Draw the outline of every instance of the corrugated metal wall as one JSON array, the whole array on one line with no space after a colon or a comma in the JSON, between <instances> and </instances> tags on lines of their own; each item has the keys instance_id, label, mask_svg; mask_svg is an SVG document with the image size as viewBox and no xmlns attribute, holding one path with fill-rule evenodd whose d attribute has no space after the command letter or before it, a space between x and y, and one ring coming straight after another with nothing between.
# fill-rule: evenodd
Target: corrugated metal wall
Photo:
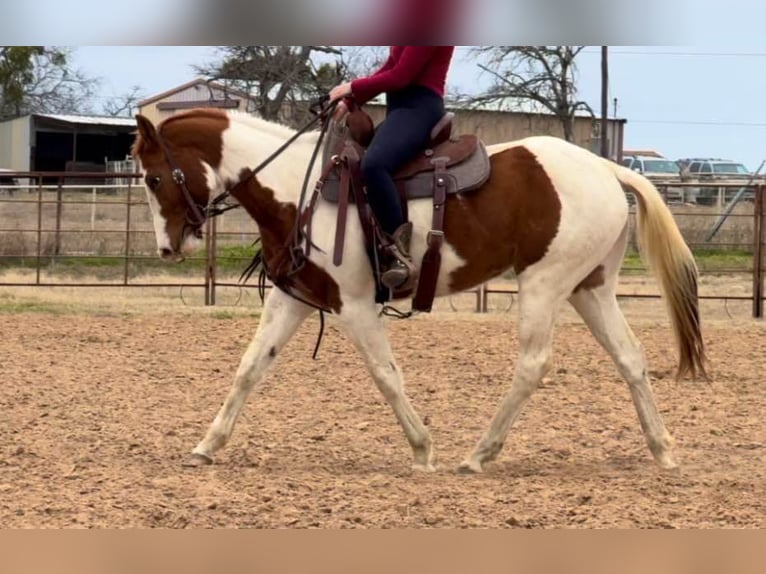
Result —
<instances>
[{"instance_id":1,"label":"corrugated metal wall","mask_svg":"<svg viewBox=\"0 0 766 574\"><path fill-rule=\"evenodd\" d=\"M455 110L454 129L455 133L470 134L475 134L488 145L516 140L535 135L549 135L557 137L563 137L563 130L560 123L555 117L543 115L488 111ZM592 151L597 151L592 147L597 141L593 134L593 121L589 118L577 118L575 122L575 143ZM385 108L380 105L367 105L366 109L376 124L382 120L385 114ZM610 121L610 135L617 123Z\"/></svg>"},{"instance_id":2,"label":"corrugated metal wall","mask_svg":"<svg viewBox=\"0 0 766 574\"><path fill-rule=\"evenodd\" d=\"M20 171L28 171L30 168L30 132L31 118L28 116L0 123L0 167Z\"/></svg>"}]
</instances>

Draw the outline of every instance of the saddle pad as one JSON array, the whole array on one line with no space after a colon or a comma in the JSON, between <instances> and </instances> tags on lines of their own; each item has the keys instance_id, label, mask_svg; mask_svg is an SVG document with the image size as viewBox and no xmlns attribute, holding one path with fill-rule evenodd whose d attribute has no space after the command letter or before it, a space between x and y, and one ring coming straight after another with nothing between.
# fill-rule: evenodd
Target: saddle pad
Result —
<instances>
[{"instance_id":1,"label":"saddle pad","mask_svg":"<svg viewBox=\"0 0 766 574\"><path fill-rule=\"evenodd\" d=\"M452 184L447 186L449 194L471 191L480 188L490 177L490 164L489 157L483 142L479 141L475 153L462 163L447 168L447 176L452 180ZM403 187L409 200L422 199L433 197L434 177L434 171L420 173L410 178L402 180L397 180L397 184ZM339 198L340 182L339 170L335 169L327 178L320 192L323 199L332 203L337 203Z\"/></svg>"}]
</instances>

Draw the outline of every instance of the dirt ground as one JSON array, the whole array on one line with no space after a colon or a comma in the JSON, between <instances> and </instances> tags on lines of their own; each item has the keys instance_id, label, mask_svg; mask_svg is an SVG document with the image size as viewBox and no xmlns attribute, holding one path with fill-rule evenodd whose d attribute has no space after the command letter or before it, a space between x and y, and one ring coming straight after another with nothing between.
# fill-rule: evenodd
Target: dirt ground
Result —
<instances>
[{"instance_id":1,"label":"dirt ground","mask_svg":"<svg viewBox=\"0 0 766 574\"><path fill-rule=\"evenodd\" d=\"M88 296L75 308L56 301L31 313L18 306L0 314L0 524L7 528L96 527L219 527L322 528L425 527L551 528L555 527L766 528L766 396L764 381L766 325L747 318L745 307L707 312L705 331L713 376L711 384L673 380L672 336L659 302L626 303L628 319L646 348L658 403L676 442L682 473L668 476L657 470L645 445L627 387L603 351L571 312L564 315L557 330L553 371L521 415L498 459L480 476L461 476L454 470L482 433L511 380L517 350L516 313L495 312L484 316L448 310L389 325L396 354L407 379L408 395L433 432L439 469L432 475L412 474L410 450L397 423L345 337L331 325L317 362L310 359L319 322L310 320L280 356L264 385L253 393L228 447L221 451L213 467L194 470L181 468L181 461L202 436L220 404L258 320L257 307L207 310L196 307L155 306L154 312L105 305L98 296ZM0 293L6 303L17 295Z\"/></svg>"}]
</instances>

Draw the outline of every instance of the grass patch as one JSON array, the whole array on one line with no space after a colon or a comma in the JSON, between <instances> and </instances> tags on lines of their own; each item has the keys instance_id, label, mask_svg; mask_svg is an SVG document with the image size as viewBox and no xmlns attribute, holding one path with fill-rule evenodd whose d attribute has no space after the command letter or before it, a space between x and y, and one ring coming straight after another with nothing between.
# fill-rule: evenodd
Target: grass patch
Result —
<instances>
[{"instance_id":1,"label":"grass patch","mask_svg":"<svg viewBox=\"0 0 766 574\"><path fill-rule=\"evenodd\" d=\"M125 261L122 256L62 256L57 257L45 256L40 258L40 267L48 273L61 275L69 277L94 276L99 279L113 279L124 274ZM144 259L133 259L128 262L128 273L131 278L139 276L158 274L165 274L177 277L190 276L199 276L204 273L206 253L202 252L179 264L167 263L156 257L148 257ZM753 265L752 255L749 251L740 249L736 250L712 249L707 248L693 250L700 272L750 271ZM259 248L252 245L218 245L217 250L217 274L239 274L246 268ZM0 257L0 270L22 269L33 270L37 268L38 262L37 257ZM622 273L628 275L638 275L646 273L646 266L636 251L629 249L623 261ZM507 279L515 279L515 273L510 270L503 277Z\"/></svg>"},{"instance_id":2,"label":"grass patch","mask_svg":"<svg viewBox=\"0 0 766 574\"><path fill-rule=\"evenodd\" d=\"M39 267L45 271L70 277L93 276L99 279L112 279L124 274L125 262L124 257L119 255L111 256L83 256L63 255L55 257L46 255L39 259ZM203 251L179 264L166 263L157 257L150 256L143 259L132 259L128 261L128 272L130 277L160 273L175 276L196 276L204 273L206 253ZM245 269L256 253L258 248L251 245L233 245L229 246L217 246L217 273L239 273ZM33 270L38 267L38 259L34 257L2 257L0 261L0 270L20 269Z\"/></svg>"},{"instance_id":3,"label":"grass patch","mask_svg":"<svg viewBox=\"0 0 766 574\"><path fill-rule=\"evenodd\" d=\"M36 301L22 301L6 298L0 298L0 314L38 313L53 314L63 314L69 311L65 306L46 302Z\"/></svg>"},{"instance_id":4,"label":"grass patch","mask_svg":"<svg viewBox=\"0 0 766 574\"><path fill-rule=\"evenodd\" d=\"M745 250L694 249L693 254L698 267L701 272L748 271L752 269L753 263L753 254ZM630 250L626 254L622 267L622 274L640 274L646 272L646 266L637 252Z\"/></svg>"}]
</instances>

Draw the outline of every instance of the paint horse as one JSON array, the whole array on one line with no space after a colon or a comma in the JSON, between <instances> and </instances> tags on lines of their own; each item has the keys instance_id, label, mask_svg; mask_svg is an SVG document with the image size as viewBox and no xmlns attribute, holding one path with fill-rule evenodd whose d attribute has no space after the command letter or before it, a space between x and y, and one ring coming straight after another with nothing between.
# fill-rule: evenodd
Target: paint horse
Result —
<instances>
[{"instance_id":1,"label":"paint horse","mask_svg":"<svg viewBox=\"0 0 766 574\"><path fill-rule=\"evenodd\" d=\"M444 209L444 235L436 294L437 298L467 290L514 269L519 288L519 349L512 384L484 435L459 467L464 473L478 472L499 454L513 422L551 366L553 323L563 303L570 302L611 357L628 385L648 446L657 464L665 470L677 467L671 438L654 400L642 346L629 328L616 300L616 286L629 235L629 209L625 190L637 197L637 234L642 254L658 278L668 308L678 352L678 375L705 375L705 355L698 311L696 264L672 216L654 186L642 176L559 138L534 137L486 147L491 169L488 180L476 190L448 196ZM140 115L133 152L142 167L160 256L167 261L179 261L199 245L205 207L213 196L227 189L259 226L264 258L273 271L289 258L285 253L296 223L301 185L319 133L304 134L255 177L250 170L297 133L289 128L242 113L213 110L194 110L171 117L157 126ZM312 250L293 286L305 297L303 302L276 288L269 292L256 333L241 361L231 389L214 421L185 464L195 466L213 463L214 454L227 443L246 399L299 326L320 306L331 310L364 359L369 372L397 418L414 453L414 470L433 471L432 437L405 393L403 375L395 360L375 298L375 283L358 215L349 213L341 266L332 263L338 205L320 198L312 207ZM433 208L432 200L425 199L409 202L409 220L413 222L412 256L417 263L425 253ZM316 182L323 166L317 164L311 178Z\"/></svg>"}]
</instances>

